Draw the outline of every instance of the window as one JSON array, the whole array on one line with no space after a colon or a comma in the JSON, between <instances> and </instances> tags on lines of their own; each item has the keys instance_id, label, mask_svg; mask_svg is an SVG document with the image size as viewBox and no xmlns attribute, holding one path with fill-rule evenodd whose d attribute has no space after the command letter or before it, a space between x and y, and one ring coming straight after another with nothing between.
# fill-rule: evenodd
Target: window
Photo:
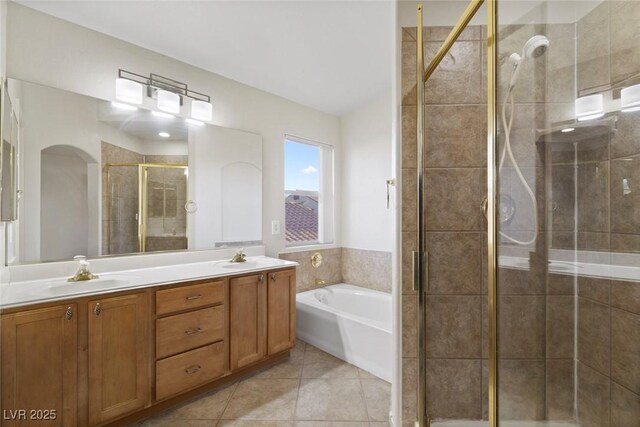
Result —
<instances>
[{"instance_id":1,"label":"window","mask_svg":"<svg viewBox=\"0 0 640 427\"><path fill-rule=\"evenodd\" d=\"M286 136L284 143L285 160L284 164L285 180L285 237L287 246L296 246L327 243L333 243L333 147L323 144Z\"/></svg>"}]
</instances>

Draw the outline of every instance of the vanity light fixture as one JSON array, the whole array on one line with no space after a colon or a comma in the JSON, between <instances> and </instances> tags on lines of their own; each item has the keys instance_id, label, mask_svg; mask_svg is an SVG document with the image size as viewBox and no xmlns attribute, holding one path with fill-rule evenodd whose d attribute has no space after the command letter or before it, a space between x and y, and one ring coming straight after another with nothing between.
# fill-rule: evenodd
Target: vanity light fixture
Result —
<instances>
[{"instance_id":1,"label":"vanity light fixture","mask_svg":"<svg viewBox=\"0 0 640 427\"><path fill-rule=\"evenodd\" d=\"M603 94L595 94L575 99L575 111L578 121L584 121L591 120L602 117L604 114L604 99Z\"/></svg>"},{"instance_id":2,"label":"vanity light fixture","mask_svg":"<svg viewBox=\"0 0 640 427\"><path fill-rule=\"evenodd\" d=\"M563 133L569 133L575 131L575 128L571 127L567 128L565 128L560 131Z\"/></svg>"},{"instance_id":3,"label":"vanity light fixture","mask_svg":"<svg viewBox=\"0 0 640 427\"><path fill-rule=\"evenodd\" d=\"M204 126L204 123L200 121L189 118L185 119L185 120L188 124L196 126Z\"/></svg>"},{"instance_id":4,"label":"vanity light fixture","mask_svg":"<svg viewBox=\"0 0 640 427\"><path fill-rule=\"evenodd\" d=\"M171 135L167 132L159 132L158 135L163 138L169 138Z\"/></svg>"},{"instance_id":5,"label":"vanity light fixture","mask_svg":"<svg viewBox=\"0 0 640 427\"><path fill-rule=\"evenodd\" d=\"M621 89L621 112L627 112L640 111L640 83L632 86Z\"/></svg>"},{"instance_id":6,"label":"vanity light fixture","mask_svg":"<svg viewBox=\"0 0 640 427\"><path fill-rule=\"evenodd\" d=\"M175 117L174 115L162 112L156 111L152 111L151 113L152 115L160 118L169 119L174 119Z\"/></svg>"},{"instance_id":7,"label":"vanity light fixture","mask_svg":"<svg viewBox=\"0 0 640 427\"><path fill-rule=\"evenodd\" d=\"M187 84L179 81L151 73L148 77L120 69L116 81L116 97L118 101L126 102L132 104L143 104L143 89L146 89L146 96L155 99L158 110L172 114L179 114L182 106L186 100L191 100L191 118L200 121L210 121L212 117L212 106L210 96L189 89Z\"/></svg>"},{"instance_id":8,"label":"vanity light fixture","mask_svg":"<svg viewBox=\"0 0 640 427\"><path fill-rule=\"evenodd\" d=\"M138 108L132 105L124 103L116 102L115 101L111 103L113 107L124 110L131 111L136 111L139 109Z\"/></svg>"},{"instance_id":9,"label":"vanity light fixture","mask_svg":"<svg viewBox=\"0 0 640 427\"><path fill-rule=\"evenodd\" d=\"M123 102L134 104L142 104L143 98L143 86L138 82L123 78L120 77L116 79L116 99Z\"/></svg>"}]
</instances>

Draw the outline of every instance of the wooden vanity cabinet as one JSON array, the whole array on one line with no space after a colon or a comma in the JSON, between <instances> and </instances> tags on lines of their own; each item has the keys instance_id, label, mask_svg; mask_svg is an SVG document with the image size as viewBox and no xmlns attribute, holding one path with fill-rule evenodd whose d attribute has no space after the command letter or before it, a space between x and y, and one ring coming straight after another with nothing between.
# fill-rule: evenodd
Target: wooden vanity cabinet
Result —
<instances>
[{"instance_id":1,"label":"wooden vanity cabinet","mask_svg":"<svg viewBox=\"0 0 640 427\"><path fill-rule=\"evenodd\" d=\"M267 343L268 355L275 354L290 349L295 345L296 327L296 277L294 269L268 273L267 306Z\"/></svg>"},{"instance_id":2,"label":"wooden vanity cabinet","mask_svg":"<svg viewBox=\"0 0 640 427\"><path fill-rule=\"evenodd\" d=\"M76 304L64 304L41 309L25 311L2 316L1 333L2 345L1 394L2 426L76 426L78 401L77 386L77 330L78 326Z\"/></svg>"},{"instance_id":3,"label":"wooden vanity cabinet","mask_svg":"<svg viewBox=\"0 0 640 427\"><path fill-rule=\"evenodd\" d=\"M266 308L267 294L266 273L256 274L232 278L229 283L230 307L230 367L233 371L263 359L266 355L267 331L266 326L267 312Z\"/></svg>"},{"instance_id":4,"label":"wooden vanity cabinet","mask_svg":"<svg viewBox=\"0 0 640 427\"><path fill-rule=\"evenodd\" d=\"M100 424L145 407L149 403L148 346L149 339L148 324L148 314L149 304L146 292L120 296L100 298L88 302L88 411L89 425Z\"/></svg>"},{"instance_id":5,"label":"wooden vanity cabinet","mask_svg":"<svg viewBox=\"0 0 640 427\"><path fill-rule=\"evenodd\" d=\"M48 303L38 307L2 310L0 326L1 385L0 392L1 426L78 426L128 425L205 391L229 382L284 358L295 343L295 268L190 282L141 290L77 298L64 303ZM6 419L12 417L22 417L21 413L8 411L26 410L26 419ZM42 420L31 419L29 409L40 410L32 414Z\"/></svg>"},{"instance_id":6,"label":"wooden vanity cabinet","mask_svg":"<svg viewBox=\"0 0 640 427\"><path fill-rule=\"evenodd\" d=\"M187 285L179 286L175 288L156 291L155 350L155 400L159 401L175 396L197 387L207 384L228 373L228 340L227 335L228 323L227 282L224 278Z\"/></svg>"}]
</instances>

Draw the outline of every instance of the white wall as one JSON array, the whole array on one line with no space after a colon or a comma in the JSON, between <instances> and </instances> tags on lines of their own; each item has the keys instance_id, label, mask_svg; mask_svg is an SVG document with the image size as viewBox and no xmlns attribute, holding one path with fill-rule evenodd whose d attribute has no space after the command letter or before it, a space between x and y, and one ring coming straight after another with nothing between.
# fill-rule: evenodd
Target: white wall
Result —
<instances>
[{"instance_id":1,"label":"white wall","mask_svg":"<svg viewBox=\"0 0 640 427\"><path fill-rule=\"evenodd\" d=\"M263 157L264 171L263 236L267 254L273 256L285 249L284 234L271 235L271 220L278 219L284 225L285 213L283 198L283 138L287 133L338 146L340 139L339 119L332 115L320 112L148 50L52 17L14 3L8 3L9 20L7 46L8 76L59 88L107 100L114 99L115 81L119 68L142 74L156 73L187 82L192 89L212 95L214 109L214 119L212 124L254 132L262 135L264 144ZM336 190L341 188L339 175L341 159L336 155ZM340 213L337 205L336 244L340 244Z\"/></svg>"},{"instance_id":2,"label":"white wall","mask_svg":"<svg viewBox=\"0 0 640 427\"><path fill-rule=\"evenodd\" d=\"M0 77L6 77L6 36L7 18L6 20L7 12L7 5L5 1L0 1ZM6 240L6 230L4 225L0 223L0 283L4 283L8 282L8 270L4 266L5 253L4 249Z\"/></svg>"},{"instance_id":3,"label":"white wall","mask_svg":"<svg viewBox=\"0 0 640 427\"><path fill-rule=\"evenodd\" d=\"M392 118L393 105L390 91L369 104L346 115L341 118L342 187L341 203L342 207L342 246L350 248L392 252L393 218L392 216L394 189L390 188L390 208L386 208L386 180L392 178Z\"/></svg>"}]
</instances>

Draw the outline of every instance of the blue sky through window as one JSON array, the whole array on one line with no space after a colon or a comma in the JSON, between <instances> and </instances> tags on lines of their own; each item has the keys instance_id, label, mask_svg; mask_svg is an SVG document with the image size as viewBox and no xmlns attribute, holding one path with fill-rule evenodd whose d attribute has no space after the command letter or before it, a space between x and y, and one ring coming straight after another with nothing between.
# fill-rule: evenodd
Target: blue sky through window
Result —
<instances>
[{"instance_id":1,"label":"blue sky through window","mask_svg":"<svg viewBox=\"0 0 640 427\"><path fill-rule=\"evenodd\" d=\"M288 140L285 140L285 190L295 190L318 191L319 187L320 151L319 147L311 145Z\"/></svg>"}]
</instances>

